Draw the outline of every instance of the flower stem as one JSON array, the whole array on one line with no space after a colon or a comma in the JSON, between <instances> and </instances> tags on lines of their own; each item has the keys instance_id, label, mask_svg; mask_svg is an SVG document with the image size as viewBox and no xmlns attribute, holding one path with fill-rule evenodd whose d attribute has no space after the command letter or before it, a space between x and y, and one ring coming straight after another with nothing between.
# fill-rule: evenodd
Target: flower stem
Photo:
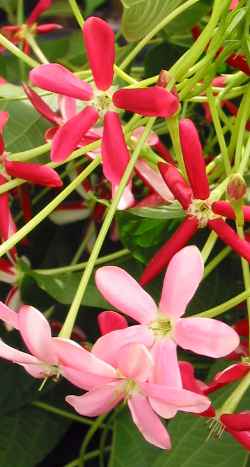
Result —
<instances>
[{"instance_id":1,"label":"flower stem","mask_svg":"<svg viewBox=\"0 0 250 467\"><path fill-rule=\"evenodd\" d=\"M92 425L93 421L88 418L87 418L73 414L69 412L50 405L46 403L39 401L36 401L32 402L32 405L36 407L46 411L60 416L85 425Z\"/></svg>"},{"instance_id":2,"label":"flower stem","mask_svg":"<svg viewBox=\"0 0 250 467\"><path fill-rule=\"evenodd\" d=\"M227 301L217 306L203 312L194 315L192 316L207 317L212 318L218 316L235 307L239 304L246 300L250 295L250 288Z\"/></svg>"},{"instance_id":3,"label":"flower stem","mask_svg":"<svg viewBox=\"0 0 250 467\"><path fill-rule=\"evenodd\" d=\"M45 275L54 275L61 274L69 272L73 272L81 270L87 266L88 262L87 260L86 262L84 262L73 265L62 267L50 269L36 269L32 271L35 273ZM104 263L113 261L122 257L129 255L129 250L125 249L99 258L95 261L95 265L99 265Z\"/></svg>"},{"instance_id":4,"label":"flower stem","mask_svg":"<svg viewBox=\"0 0 250 467\"><path fill-rule=\"evenodd\" d=\"M26 224L7 240L0 246L0 257L2 256L12 248L27 235L49 215L69 194L74 191L77 186L100 164L100 157L98 157L89 164L75 180L74 180L46 206L34 217Z\"/></svg>"},{"instance_id":5,"label":"flower stem","mask_svg":"<svg viewBox=\"0 0 250 467\"><path fill-rule=\"evenodd\" d=\"M104 420L107 416L107 413L103 415L99 416L92 425L90 429L88 431L85 437L80 450L80 454L78 462L78 467L84 467L85 462L87 455L85 454L88 446L93 436L96 432L102 425Z\"/></svg>"},{"instance_id":6,"label":"flower stem","mask_svg":"<svg viewBox=\"0 0 250 467\"><path fill-rule=\"evenodd\" d=\"M243 278L245 289L249 289L250 287L250 276L249 265L247 261L243 258L241 258L241 262ZM238 224L236 220L236 222L237 232L240 238L244 240L245 236L244 235L244 230L243 226L239 225ZM247 303L248 320L249 324L249 330L250 328L250 297L248 297L246 301ZM249 351L250 349L250 334L249 336Z\"/></svg>"},{"instance_id":7,"label":"flower stem","mask_svg":"<svg viewBox=\"0 0 250 467\"><path fill-rule=\"evenodd\" d=\"M30 67L33 68L39 65L39 62L30 57L22 51L10 41L1 34L0 35L0 44L14 55L25 63Z\"/></svg>"},{"instance_id":8,"label":"flower stem","mask_svg":"<svg viewBox=\"0 0 250 467\"><path fill-rule=\"evenodd\" d=\"M51 144L52 143L46 143L33 149L16 153L13 153L8 156L8 160L9 159L13 161L26 161L30 159L32 159L48 152L49 150L50 152Z\"/></svg>"},{"instance_id":9,"label":"flower stem","mask_svg":"<svg viewBox=\"0 0 250 467\"><path fill-rule=\"evenodd\" d=\"M122 69L126 68L134 59L138 54L158 32L162 29L174 19L186 10L198 2L200 0L188 0L173 11L159 22L135 47L128 55L121 64L120 67Z\"/></svg>"},{"instance_id":10,"label":"flower stem","mask_svg":"<svg viewBox=\"0 0 250 467\"><path fill-rule=\"evenodd\" d=\"M250 372L243 377L241 381L234 390L221 407L216 411L217 417L219 414L219 416L225 413L228 414L233 413L239 404L244 395L248 389L250 385Z\"/></svg>"},{"instance_id":11,"label":"flower stem","mask_svg":"<svg viewBox=\"0 0 250 467\"><path fill-rule=\"evenodd\" d=\"M185 166L183 157L179 131L179 123L178 118L179 117L175 116L165 121L167 122L167 127L169 131L174 149L175 154L179 169L180 169L184 177L187 179L187 174Z\"/></svg>"},{"instance_id":12,"label":"flower stem","mask_svg":"<svg viewBox=\"0 0 250 467\"><path fill-rule=\"evenodd\" d=\"M59 336L66 338L70 337L77 315L89 281L99 254L117 209L120 199L132 173L141 150L150 132L155 121L155 118L151 118L146 126L142 135L133 153L121 180L115 196L108 210L89 259L88 263L84 271L75 296Z\"/></svg>"},{"instance_id":13,"label":"flower stem","mask_svg":"<svg viewBox=\"0 0 250 467\"><path fill-rule=\"evenodd\" d=\"M219 254L218 254L209 262L205 268L204 274L203 276L203 280L222 262L229 254L232 251L230 247L227 246L221 250Z\"/></svg>"},{"instance_id":14,"label":"flower stem","mask_svg":"<svg viewBox=\"0 0 250 467\"><path fill-rule=\"evenodd\" d=\"M243 141L245 132L245 128L247 121L249 117L250 97L250 85L249 83L246 93L242 99L237 117L236 125L235 130L234 137L232 145L233 147L231 147L231 142L230 145L230 149L233 150L235 138L236 139L235 162L235 170L237 171L239 167L241 161L242 153Z\"/></svg>"},{"instance_id":15,"label":"flower stem","mask_svg":"<svg viewBox=\"0 0 250 467\"><path fill-rule=\"evenodd\" d=\"M33 35L31 34L27 34L25 37L25 38L35 54L42 64L48 64L49 62L48 60L39 46L36 41Z\"/></svg>"},{"instance_id":16,"label":"flower stem","mask_svg":"<svg viewBox=\"0 0 250 467\"><path fill-rule=\"evenodd\" d=\"M216 242L217 238L217 235L213 230L209 235L207 240L201 252L201 254L203 258L204 263L206 263L207 260Z\"/></svg>"}]
</instances>

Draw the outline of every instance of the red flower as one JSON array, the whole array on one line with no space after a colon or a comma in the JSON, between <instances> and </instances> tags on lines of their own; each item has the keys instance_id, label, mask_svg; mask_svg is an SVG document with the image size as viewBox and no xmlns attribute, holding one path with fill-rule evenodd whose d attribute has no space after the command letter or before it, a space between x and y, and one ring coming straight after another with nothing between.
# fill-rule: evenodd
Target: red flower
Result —
<instances>
[{"instance_id":1,"label":"red flower","mask_svg":"<svg viewBox=\"0 0 250 467\"><path fill-rule=\"evenodd\" d=\"M188 119L184 119L180 121L180 136L184 161L190 185L184 179L177 169L172 164L160 163L159 166L160 170L168 186L182 206L186 213L186 217L169 240L163 245L151 260L145 269L141 277L140 283L144 285L150 281L160 273L167 265L173 255L185 245L195 234L199 228L203 228L207 226L212 230L228 245L237 253L248 261L250 261L250 245L246 240L240 239L234 230L224 221L223 216L231 219L235 219L235 214L233 209L227 201L221 201L211 202L209 185L206 173L203 155L198 133L192 121ZM246 205L243 209L244 215L246 221L250 221L250 207Z\"/></svg>"}]
</instances>

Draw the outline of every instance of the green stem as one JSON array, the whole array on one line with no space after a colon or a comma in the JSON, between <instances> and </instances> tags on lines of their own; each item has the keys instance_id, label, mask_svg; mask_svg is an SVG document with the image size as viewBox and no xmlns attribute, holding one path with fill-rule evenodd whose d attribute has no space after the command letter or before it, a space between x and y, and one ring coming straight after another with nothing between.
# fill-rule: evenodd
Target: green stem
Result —
<instances>
[{"instance_id":1,"label":"green stem","mask_svg":"<svg viewBox=\"0 0 250 467\"><path fill-rule=\"evenodd\" d=\"M230 247L226 247L222 249L219 254L218 254L209 262L205 268L203 278L203 280L222 262L229 254L232 251Z\"/></svg>"},{"instance_id":2,"label":"green stem","mask_svg":"<svg viewBox=\"0 0 250 467\"><path fill-rule=\"evenodd\" d=\"M95 223L91 220L88 225L84 236L80 245L77 249L77 250L71 262L71 264L72 266L76 264L79 260L85 250L86 249L87 249L88 244L92 236L95 235Z\"/></svg>"},{"instance_id":3,"label":"green stem","mask_svg":"<svg viewBox=\"0 0 250 467\"><path fill-rule=\"evenodd\" d=\"M216 242L217 238L217 235L213 230L209 235L207 240L201 252L203 258L205 264Z\"/></svg>"},{"instance_id":4,"label":"green stem","mask_svg":"<svg viewBox=\"0 0 250 467\"><path fill-rule=\"evenodd\" d=\"M8 156L9 159L15 161L26 161L34 158L44 154L50 151L51 145L51 143L46 143L33 149L16 153L13 153Z\"/></svg>"},{"instance_id":5,"label":"green stem","mask_svg":"<svg viewBox=\"0 0 250 467\"><path fill-rule=\"evenodd\" d=\"M39 46L36 41L33 35L31 34L27 34L25 38L26 40L29 44L34 53L43 65L44 64L48 64L49 62L48 60Z\"/></svg>"},{"instance_id":6,"label":"green stem","mask_svg":"<svg viewBox=\"0 0 250 467\"><path fill-rule=\"evenodd\" d=\"M214 126L221 152L223 159L226 175L229 175L231 171L231 167L227 148L223 132L218 113L216 101L210 87L210 89L207 89L207 93L208 101Z\"/></svg>"},{"instance_id":7,"label":"green stem","mask_svg":"<svg viewBox=\"0 0 250 467\"><path fill-rule=\"evenodd\" d=\"M90 460L99 456L99 450L94 450L89 453L85 454L85 461ZM64 467L78 467L80 459L78 458L65 465ZM107 452L108 452L112 449L110 447L106 447L105 450Z\"/></svg>"},{"instance_id":8,"label":"green stem","mask_svg":"<svg viewBox=\"0 0 250 467\"><path fill-rule=\"evenodd\" d=\"M228 414L233 413L239 404L244 395L248 389L250 385L250 372L244 376L241 381L234 390L224 403L221 408L219 408L216 412L217 416L219 416L225 413Z\"/></svg>"},{"instance_id":9,"label":"green stem","mask_svg":"<svg viewBox=\"0 0 250 467\"><path fill-rule=\"evenodd\" d=\"M224 303L205 311L194 315L195 316L212 318L218 316L235 307L239 304L246 300L250 295L250 288L232 298Z\"/></svg>"},{"instance_id":10,"label":"green stem","mask_svg":"<svg viewBox=\"0 0 250 467\"><path fill-rule=\"evenodd\" d=\"M198 2L200 0L189 0L177 8L159 22L134 48L128 55L120 65L120 69L123 69L127 67L141 51L156 34L168 24L178 16L186 10Z\"/></svg>"},{"instance_id":11,"label":"green stem","mask_svg":"<svg viewBox=\"0 0 250 467\"><path fill-rule=\"evenodd\" d=\"M250 85L249 83L247 91L243 98L238 112L236 125L234 139L235 137L234 142L236 138L235 164L234 166L236 171L238 170L241 161L242 153L243 140L245 132L245 128L250 112ZM230 145L230 149L232 149L231 146L231 142Z\"/></svg>"},{"instance_id":12,"label":"green stem","mask_svg":"<svg viewBox=\"0 0 250 467\"><path fill-rule=\"evenodd\" d=\"M7 240L0 246L0 257L6 253L12 248L27 235L48 216L70 193L74 191L77 186L100 164L100 157L98 157L87 166L79 176L74 180L46 206L34 217L26 224Z\"/></svg>"},{"instance_id":13,"label":"green stem","mask_svg":"<svg viewBox=\"0 0 250 467\"><path fill-rule=\"evenodd\" d=\"M243 258L241 258L241 262L243 278L245 289L249 289L250 287L250 274L248 261ZM236 220L236 222L237 232L240 238L244 240L245 236L244 235L244 230L242 226L240 224L239 226ZM250 328L250 297L248 297L246 301L247 301L247 310L248 314L249 330ZM250 349L250 334L249 336L249 351Z\"/></svg>"},{"instance_id":14,"label":"green stem","mask_svg":"<svg viewBox=\"0 0 250 467\"><path fill-rule=\"evenodd\" d=\"M84 23L84 19L82 15L79 7L76 0L68 0L71 8L76 20L78 23L81 29L82 29Z\"/></svg>"},{"instance_id":15,"label":"green stem","mask_svg":"<svg viewBox=\"0 0 250 467\"><path fill-rule=\"evenodd\" d=\"M250 137L249 135L248 139L244 154L241 161L238 173L239 173L243 176L244 173L247 169L250 157Z\"/></svg>"},{"instance_id":16,"label":"green stem","mask_svg":"<svg viewBox=\"0 0 250 467\"><path fill-rule=\"evenodd\" d=\"M32 405L36 407L59 416L69 419L75 422L82 423L80 424L88 425L92 426L93 422L93 421L88 418L76 415L64 410L55 407L43 402L38 401L34 401L33 403L32 401Z\"/></svg>"},{"instance_id":17,"label":"green stem","mask_svg":"<svg viewBox=\"0 0 250 467\"><path fill-rule=\"evenodd\" d=\"M166 121L172 142L175 154L179 169L180 169L184 177L187 179L187 174L185 166L183 157L179 131L179 123L178 116L174 116Z\"/></svg>"},{"instance_id":18,"label":"green stem","mask_svg":"<svg viewBox=\"0 0 250 467\"><path fill-rule=\"evenodd\" d=\"M8 50L14 55L25 63L30 67L33 68L39 65L39 62L30 57L22 51L16 46L1 34L0 35L0 45L1 45Z\"/></svg>"},{"instance_id":19,"label":"green stem","mask_svg":"<svg viewBox=\"0 0 250 467\"><path fill-rule=\"evenodd\" d=\"M142 135L138 142L137 146L134 151L124 173L116 193L108 210L89 259L88 263L84 271L75 296L59 336L66 338L70 337L78 312L80 306L97 259L113 219L120 200L124 190L134 169L134 167L139 156L141 150L150 132L155 121L155 118L151 118L146 126Z\"/></svg>"},{"instance_id":20,"label":"green stem","mask_svg":"<svg viewBox=\"0 0 250 467\"><path fill-rule=\"evenodd\" d=\"M84 467L85 462L87 454L86 455L86 450L93 436L96 432L102 425L104 420L107 416L107 413L103 415L99 416L92 425L90 429L88 431L83 442L80 450L80 454L79 458L78 467Z\"/></svg>"}]
</instances>

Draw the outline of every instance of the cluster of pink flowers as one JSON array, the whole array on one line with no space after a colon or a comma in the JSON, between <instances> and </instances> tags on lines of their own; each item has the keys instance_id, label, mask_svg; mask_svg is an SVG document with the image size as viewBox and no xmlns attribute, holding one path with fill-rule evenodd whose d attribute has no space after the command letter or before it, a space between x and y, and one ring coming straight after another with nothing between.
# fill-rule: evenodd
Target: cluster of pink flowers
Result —
<instances>
[{"instance_id":1,"label":"cluster of pink flowers","mask_svg":"<svg viewBox=\"0 0 250 467\"><path fill-rule=\"evenodd\" d=\"M211 405L209 399L201 393L184 388L181 371L177 356L177 346L207 356L217 358L227 355L239 346L239 337L235 330L218 320L194 317L181 318L200 283L203 273L203 262L198 249L194 245L183 249L174 256L169 265L164 281L160 302L158 308L153 300L129 274L121 268L109 266L98 269L96 275L96 285L105 298L116 308L141 324L128 326L125 318L113 311L103 312L100 318L101 329L104 335L100 337L89 352L72 340L52 337L49 323L39 311L29 306L22 306L17 313L2 303L0 307L0 318L9 326L19 331L30 354L15 349L0 341L0 356L24 367L26 371L36 378L52 378L57 380L61 375L78 387L88 392L81 396L68 395L65 400L74 407L76 411L85 416L95 416L108 412L123 400L127 402L134 422L146 440L160 448L169 449L171 444L168 432L159 417L169 419L174 417L178 411L191 412L197 414L206 412Z\"/></svg>"}]
</instances>

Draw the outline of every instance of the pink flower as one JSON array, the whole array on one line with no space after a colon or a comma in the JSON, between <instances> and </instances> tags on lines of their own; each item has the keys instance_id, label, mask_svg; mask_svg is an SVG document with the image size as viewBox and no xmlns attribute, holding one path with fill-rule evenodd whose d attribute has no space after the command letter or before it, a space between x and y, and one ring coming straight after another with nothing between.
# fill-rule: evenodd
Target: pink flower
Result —
<instances>
[{"instance_id":1,"label":"pink flower","mask_svg":"<svg viewBox=\"0 0 250 467\"><path fill-rule=\"evenodd\" d=\"M122 89L114 92L111 86L113 81L115 53L114 33L106 22L96 17L89 17L85 23L83 29L83 37L88 59L95 83L93 88L86 82L82 81L61 65L55 64L41 65L31 71L30 76L31 82L41 88L90 103L85 108L61 127L53 140L51 156L54 161L62 161L66 159L81 140L82 136L96 123L99 118L103 118L104 129L101 148L104 174L111 183L114 191L119 183L130 157L125 141L119 117L113 106L144 115L149 115L169 117L178 110L178 100L173 94L158 86L146 89Z\"/></svg>"},{"instance_id":2,"label":"pink flower","mask_svg":"<svg viewBox=\"0 0 250 467\"><path fill-rule=\"evenodd\" d=\"M44 11L48 10L52 4L52 0L38 0L36 5L31 12L27 19L25 23L21 25L9 25L1 27L1 33L6 36L9 40L15 44L22 44L23 51L28 54L30 51L30 47L28 42L24 36L28 33L33 35L40 34L45 34L62 28L62 26L53 23L49 23L40 25L37 24L37 21ZM2 52L5 48L1 48Z\"/></svg>"},{"instance_id":3,"label":"pink flower","mask_svg":"<svg viewBox=\"0 0 250 467\"><path fill-rule=\"evenodd\" d=\"M109 382L113 380L115 376L115 371L108 365L74 342L70 340L52 337L49 324L45 317L36 309L30 306L25 305L21 307L18 314L0 302L0 319L9 326L18 330L26 346L30 353L23 352L11 347L0 340L0 357L18 364L24 367L29 374L36 378L47 378L51 377L57 380L62 375L78 386L80 380L80 386L88 390L95 386L104 382Z\"/></svg>"},{"instance_id":4,"label":"pink flower","mask_svg":"<svg viewBox=\"0 0 250 467\"><path fill-rule=\"evenodd\" d=\"M210 190L205 168L205 163L200 142L198 133L192 121L188 119L184 119L180 121L180 136L184 161L190 185L184 179L176 167L170 164L160 163L159 166L161 173L168 187L180 203L186 214L185 218L171 237L157 252L146 267L140 279L140 283L144 285L151 281L156 276L165 268L172 257L179 249L186 245L199 229L207 226L217 234L221 240L231 247L233 250L248 261L250 261L250 244L245 240L240 238L234 230L227 224L223 218L235 219L235 213L229 202L225 201L217 201L213 202L210 197ZM245 221L250 220L250 207L245 205L243 209Z\"/></svg>"},{"instance_id":5,"label":"pink flower","mask_svg":"<svg viewBox=\"0 0 250 467\"><path fill-rule=\"evenodd\" d=\"M152 382L169 385L173 387L181 387L181 378L176 353L176 345L199 354L217 358L226 355L236 348L239 343L239 338L237 333L223 322L212 319L195 317L182 318L186 308L198 287L203 275L203 261L197 246L188 246L179 251L172 259L167 270L164 281L160 302L158 308L153 300L129 274L119 267L107 266L98 269L96 273L96 286L102 294L114 307L140 323L121 330L114 331L99 338L93 347L92 352L97 356L112 364L120 347L129 343L140 343L145 345L151 350L154 357L154 364Z\"/></svg>"},{"instance_id":6,"label":"pink flower","mask_svg":"<svg viewBox=\"0 0 250 467\"><path fill-rule=\"evenodd\" d=\"M113 367L116 372L116 376L111 383L105 384L105 382L91 391L81 396L75 396L71 395L66 397L66 401L73 406L76 411L82 415L89 416L95 416L100 415L110 410L123 400L127 401L134 422L139 430L147 441L154 445L164 449L169 449L172 445L168 434L158 415L168 419L179 410L198 413L205 410L209 407L210 402L206 397L187 390L155 384L147 382L150 378L153 364L152 357L150 353L145 346L138 344L128 344L114 354L114 362Z\"/></svg>"}]
</instances>

